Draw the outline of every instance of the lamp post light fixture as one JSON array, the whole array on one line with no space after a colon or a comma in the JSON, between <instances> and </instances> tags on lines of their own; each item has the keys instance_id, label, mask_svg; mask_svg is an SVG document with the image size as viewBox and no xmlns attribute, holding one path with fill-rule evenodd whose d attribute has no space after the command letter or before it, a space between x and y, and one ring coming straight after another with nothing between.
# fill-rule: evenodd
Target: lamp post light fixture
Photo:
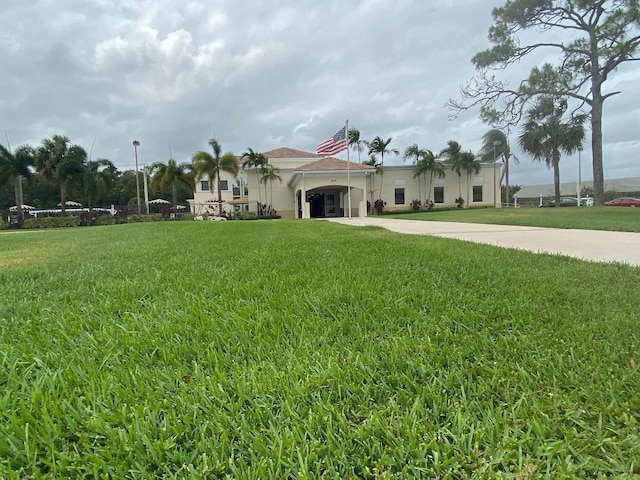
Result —
<instances>
[{"instance_id":1,"label":"lamp post light fixture","mask_svg":"<svg viewBox=\"0 0 640 480\"><path fill-rule=\"evenodd\" d=\"M138 164L137 149L140 145L140 143L137 139L133 141L135 160L135 165L136 187L136 192L137 214L141 215L140 192L139 178L138 169Z\"/></svg>"},{"instance_id":2,"label":"lamp post light fixture","mask_svg":"<svg viewBox=\"0 0 640 480\"><path fill-rule=\"evenodd\" d=\"M494 192L494 207L495 209L497 205L496 194L497 187L496 189L496 171L495 167L497 158L496 151L496 147L501 146L503 141L497 140L493 142L494 158L493 180Z\"/></svg>"}]
</instances>

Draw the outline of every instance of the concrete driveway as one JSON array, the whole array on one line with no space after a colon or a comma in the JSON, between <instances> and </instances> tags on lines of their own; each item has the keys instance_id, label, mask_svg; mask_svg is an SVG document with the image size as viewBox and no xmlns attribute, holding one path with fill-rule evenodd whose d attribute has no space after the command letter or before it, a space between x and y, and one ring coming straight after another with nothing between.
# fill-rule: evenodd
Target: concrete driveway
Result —
<instances>
[{"instance_id":1,"label":"concrete driveway","mask_svg":"<svg viewBox=\"0 0 640 480\"><path fill-rule=\"evenodd\" d=\"M337 218L327 219L332 222L355 226L376 226L400 233L420 235L428 235L456 239L508 248L527 250L533 252L565 255L588 261L625 263L634 266L640 266L640 233L548 228L446 222L407 220L378 217Z\"/></svg>"}]
</instances>

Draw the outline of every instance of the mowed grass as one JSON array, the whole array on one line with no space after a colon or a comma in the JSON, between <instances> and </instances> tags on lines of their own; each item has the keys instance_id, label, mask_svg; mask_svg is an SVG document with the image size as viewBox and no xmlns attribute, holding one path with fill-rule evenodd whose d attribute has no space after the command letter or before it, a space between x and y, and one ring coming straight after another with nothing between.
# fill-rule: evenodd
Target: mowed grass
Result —
<instances>
[{"instance_id":1,"label":"mowed grass","mask_svg":"<svg viewBox=\"0 0 640 480\"><path fill-rule=\"evenodd\" d=\"M318 221L210 222L140 224L58 230L31 235L0 235L0 251L27 258L36 250L37 261L28 266L0 258L0 478L638 478L640 474L640 297L634 293L640 281L640 269L619 265L605 265L436 238L400 235L374 228L355 228Z\"/></svg>"},{"instance_id":2,"label":"mowed grass","mask_svg":"<svg viewBox=\"0 0 640 480\"><path fill-rule=\"evenodd\" d=\"M575 207L553 208L528 208L524 207L516 209L511 208L497 209L490 208L484 209L470 209L423 212L389 215L395 218L417 220L511 225L561 228L640 232L640 209L636 208L610 207Z\"/></svg>"}]
</instances>

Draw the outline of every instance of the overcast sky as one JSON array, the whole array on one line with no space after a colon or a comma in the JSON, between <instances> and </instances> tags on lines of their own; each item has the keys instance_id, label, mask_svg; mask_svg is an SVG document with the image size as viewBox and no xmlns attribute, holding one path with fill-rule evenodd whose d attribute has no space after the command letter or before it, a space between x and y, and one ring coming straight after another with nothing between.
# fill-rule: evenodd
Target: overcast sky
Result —
<instances>
[{"instance_id":1,"label":"overcast sky","mask_svg":"<svg viewBox=\"0 0 640 480\"><path fill-rule=\"evenodd\" d=\"M133 139L140 140L139 164L168 160L170 153L179 161L188 161L195 151L207 148L206 141L215 135L225 150L240 154L249 147L260 152L283 146L313 152L317 144L336 132L348 117L351 126L360 129L362 138L393 137L392 146L402 151L414 142L437 153L452 138L474 153L481 146L481 136L490 128L479 120L477 112L469 112L452 121L444 105L474 73L470 57L489 46L487 33L492 20L491 9L503 2L487 0L333 0L32 0L2 0L0 19L0 125L14 147L25 142L37 146L42 139L60 132L92 152L92 158L108 158L122 170L134 168ZM605 90L620 89L624 93L606 101L604 113L605 178L640 176L640 65L629 64L616 73ZM512 168L511 184L552 183L552 172L516 150L521 164ZM561 182L577 180L577 156L561 159ZM583 179L591 179L590 146L582 153ZM516 66L509 72L513 78L526 77L530 68Z\"/></svg>"}]
</instances>

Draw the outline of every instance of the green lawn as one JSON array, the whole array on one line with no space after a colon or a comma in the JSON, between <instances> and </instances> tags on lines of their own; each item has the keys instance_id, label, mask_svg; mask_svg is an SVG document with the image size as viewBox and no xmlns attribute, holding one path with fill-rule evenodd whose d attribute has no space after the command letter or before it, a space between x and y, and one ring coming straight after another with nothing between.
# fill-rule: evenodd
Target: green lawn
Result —
<instances>
[{"instance_id":1,"label":"green lawn","mask_svg":"<svg viewBox=\"0 0 640 480\"><path fill-rule=\"evenodd\" d=\"M598 264L431 237L405 236L372 227L356 228L319 221L278 221L270 222L172 222L66 229L0 236L0 478L446 478L638 478L640 474L640 296L631 293L640 282L640 269L619 265Z\"/></svg>"},{"instance_id":2,"label":"green lawn","mask_svg":"<svg viewBox=\"0 0 640 480\"><path fill-rule=\"evenodd\" d=\"M418 220L511 225L564 228L640 232L640 209L636 208L608 207L582 207L546 208L524 208L510 209L470 209L411 213L388 215L395 218Z\"/></svg>"}]
</instances>

